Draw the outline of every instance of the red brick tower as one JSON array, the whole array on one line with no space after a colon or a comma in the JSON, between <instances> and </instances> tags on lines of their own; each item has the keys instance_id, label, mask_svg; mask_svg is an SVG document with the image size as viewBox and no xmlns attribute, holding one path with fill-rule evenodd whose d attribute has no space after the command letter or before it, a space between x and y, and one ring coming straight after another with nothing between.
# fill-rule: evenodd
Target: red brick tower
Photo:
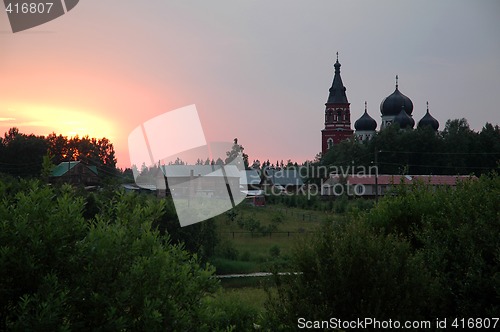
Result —
<instances>
[{"instance_id":1,"label":"red brick tower","mask_svg":"<svg viewBox=\"0 0 500 332\"><path fill-rule=\"evenodd\" d=\"M340 74L340 69L341 65L338 60L338 52L337 55L337 60L334 65L335 71L333 82L330 91L325 111L325 127L322 131L322 154L325 155L330 148L334 145L353 136L353 130L351 129L350 114L350 104L347 99L346 93L346 89L343 84Z\"/></svg>"}]
</instances>

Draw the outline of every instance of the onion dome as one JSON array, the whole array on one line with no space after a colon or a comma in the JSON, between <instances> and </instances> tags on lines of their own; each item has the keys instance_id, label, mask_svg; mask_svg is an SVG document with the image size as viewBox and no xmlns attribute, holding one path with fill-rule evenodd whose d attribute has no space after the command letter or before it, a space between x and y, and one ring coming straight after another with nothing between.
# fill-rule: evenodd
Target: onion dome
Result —
<instances>
[{"instance_id":1,"label":"onion dome","mask_svg":"<svg viewBox=\"0 0 500 332\"><path fill-rule=\"evenodd\" d=\"M357 131L375 131L377 127L377 123L376 122L367 112L367 104L365 101L365 111L363 115L355 122L354 126Z\"/></svg>"},{"instance_id":2,"label":"onion dome","mask_svg":"<svg viewBox=\"0 0 500 332\"><path fill-rule=\"evenodd\" d=\"M401 93L398 88L398 76L396 76L396 87L394 92L383 100L380 106L380 109L382 116L395 116L399 114L402 106L404 106L407 114L411 116L413 109L413 104L410 98Z\"/></svg>"},{"instance_id":3,"label":"onion dome","mask_svg":"<svg viewBox=\"0 0 500 332\"><path fill-rule=\"evenodd\" d=\"M343 84L340 74L340 69L341 65L338 60L338 51L337 54L337 59L334 65L335 71L334 77L331 88L329 90L329 96L326 104L348 104L346 93L346 89Z\"/></svg>"},{"instance_id":4,"label":"onion dome","mask_svg":"<svg viewBox=\"0 0 500 332\"><path fill-rule=\"evenodd\" d=\"M408 115L406 111L404 106L402 106L398 115L394 118L394 122L399 124L400 128L403 129L410 129L414 127L415 123L414 119Z\"/></svg>"},{"instance_id":5,"label":"onion dome","mask_svg":"<svg viewBox=\"0 0 500 332\"><path fill-rule=\"evenodd\" d=\"M429 110L428 101L427 103L427 111L423 118L418 122L418 128L423 128L427 126L431 126L434 131L437 131L439 127L439 122L435 118L430 115Z\"/></svg>"}]
</instances>

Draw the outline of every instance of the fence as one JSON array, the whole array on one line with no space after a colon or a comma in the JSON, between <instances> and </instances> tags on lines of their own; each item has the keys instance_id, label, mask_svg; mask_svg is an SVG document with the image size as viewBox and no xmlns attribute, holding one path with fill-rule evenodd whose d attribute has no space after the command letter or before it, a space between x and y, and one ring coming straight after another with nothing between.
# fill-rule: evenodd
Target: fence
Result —
<instances>
[{"instance_id":1,"label":"fence","mask_svg":"<svg viewBox=\"0 0 500 332\"><path fill-rule=\"evenodd\" d=\"M285 216L295 217L300 220L305 221L318 221L318 217L317 214L308 213L294 210L295 209L277 208L272 210L283 214Z\"/></svg>"},{"instance_id":2,"label":"fence","mask_svg":"<svg viewBox=\"0 0 500 332\"><path fill-rule=\"evenodd\" d=\"M229 237L234 239L237 238L260 238L269 237L267 238L279 237L283 238L284 237L288 238L293 237L321 233L318 231L284 231L262 232L238 231L230 231L228 232L219 232L218 235Z\"/></svg>"}]
</instances>

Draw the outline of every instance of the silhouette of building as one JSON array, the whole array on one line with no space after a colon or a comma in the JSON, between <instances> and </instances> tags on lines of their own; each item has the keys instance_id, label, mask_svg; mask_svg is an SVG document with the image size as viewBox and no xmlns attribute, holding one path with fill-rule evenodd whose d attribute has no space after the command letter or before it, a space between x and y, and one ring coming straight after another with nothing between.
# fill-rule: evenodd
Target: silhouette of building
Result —
<instances>
[{"instance_id":1,"label":"silhouette of building","mask_svg":"<svg viewBox=\"0 0 500 332\"><path fill-rule=\"evenodd\" d=\"M402 130L412 130L415 126L415 121L412 116L413 108L413 103L411 99L399 91L398 76L396 76L396 84L395 91L381 102L380 109L382 121L379 129L382 130L393 124L398 124ZM361 141L371 139L375 135L377 124L375 120L368 115L365 101L365 112L355 123L355 136ZM439 127L439 123L429 112L428 101L427 104L427 111L423 118L418 122L418 128L422 128L429 126L435 131L437 131Z\"/></svg>"},{"instance_id":2,"label":"silhouette of building","mask_svg":"<svg viewBox=\"0 0 500 332\"><path fill-rule=\"evenodd\" d=\"M350 110L350 106L346 94L346 88L343 83L340 73L340 69L341 65L338 60L338 52L337 59L334 65L335 71L332 85L329 90L329 94L325 109L324 128L322 131L322 154L325 155L329 149L342 141L349 139L353 137L353 130L351 129ZM402 130L412 130L415 126L415 121L412 114L413 110L413 103L411 99L402 93L399 89L398 77L396 74L396 83L394 92L382 100L380 107L382 122L381 120L380 131L396 122ZM360 141L364 141L372 139L376 135L377 122L368 114L366 102L365 103L365 110L362 116L354 123L355 131L354 135ZM429 114L429 108L427 102L427 111L423 118L418 122L418 129L429 126L436 132L439 127L439 122Z\"/></svg>"},{"instance_id":3,"label":"silhouette of building","mask_svg":"<svg viewBox=\"0 0 500 332\"><path fill-rule=\"evenodd\" d=\"M75 185L94 186L99 184L99 179L97 170L96 166L89 166L84 164L79 161L72 161L68 162L62 162L53 169L50 176L49 181L52 183L69 183Z\"/></svg>"},{"instance_id":4,"label":"silhouette of building","mask_svg":"<svg viewBox=\"0 0 500 332\"><path fill-rule=\"evenodd\" d=\"M353 136L353 130L351 129L350 114L350 104L347 99L345 86L343 84L340 73L340 69L341 65L338 60L338 52L337 55L337 59L334 65L335 70L333 82L331 87L329 90L329 96L326 104L325 113L325 127L322 131L322 154L325 155L330 148L334 145Z\"/></svg>"}]
</instances>

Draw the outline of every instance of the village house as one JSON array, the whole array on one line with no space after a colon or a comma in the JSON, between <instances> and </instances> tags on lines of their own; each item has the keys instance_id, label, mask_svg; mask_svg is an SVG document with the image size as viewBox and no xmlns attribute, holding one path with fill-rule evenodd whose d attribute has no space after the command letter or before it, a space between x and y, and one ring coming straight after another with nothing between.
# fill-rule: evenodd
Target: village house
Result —
<instances>
[{"instance_id":1,"label":"village house","mask_svg":"<svg viewBox=\"0 0 500 332\"><path fill-rule=\"evenodd\" d=\"M258 170L254 169L250 169L248 170L240 170L240 189L242 193L246 195L246 201L250 204L256 206L265 206L265 201L264 190L262 190L262 180Z\"/></svg>"},{"instance_id":2,"label":"village house","mask_svg":"<svg viewBox=\"0 0 500 332\"><path fill-rule=\"evenodd\" d=\"M264 177L263 184L264 188L268 188L274 193L298 193L303 186L304 186L304 182L298 171L294 169L278 169L268 168L264 170Z\"/></svg>"},{"instance_id":3,"label":"village house","mask_svg":"<svg viewBox=\"0 0 500 332\"><path fill-rule=\"evenodd\" d=\"M375 197L378 189L378 196L383 196L400 185L410 185L418 183L423 183L437 188L443 186L454 187L461 181L466 181L476 177L466 176L440 175L353 175L349 175L345 177L337 175L333 175L322 183L321 188L321 196L338 196L345 194L350 196Z\"/></svg>"},{"instance_id":4,"label":"village house","mask_svg":"<svg viewBox=\"0 0 500 332\"><path fill-rule=\"evenodd\" d=\"M209 197L226 196L229 188L239 188L240 184L240 173L238 169L235 165L162 165L161 169L165 178L166 192L173 196L204 196Z\"/></svg>"},{"instance_id":5,"label":"village house","mask_svg":"<svg viewBox=\"0 0 500 332\"><path fill-rule=\"evenodd\" d=\"M91 186L95 186L99 184L99 180L98 173L96 166L90 166L86 165L79 161L72 161L68 162L62 162L53 169L49 178L50 183L69 183L75 185L80 185L88 187Z\"/></svg>"}]
</instances>

